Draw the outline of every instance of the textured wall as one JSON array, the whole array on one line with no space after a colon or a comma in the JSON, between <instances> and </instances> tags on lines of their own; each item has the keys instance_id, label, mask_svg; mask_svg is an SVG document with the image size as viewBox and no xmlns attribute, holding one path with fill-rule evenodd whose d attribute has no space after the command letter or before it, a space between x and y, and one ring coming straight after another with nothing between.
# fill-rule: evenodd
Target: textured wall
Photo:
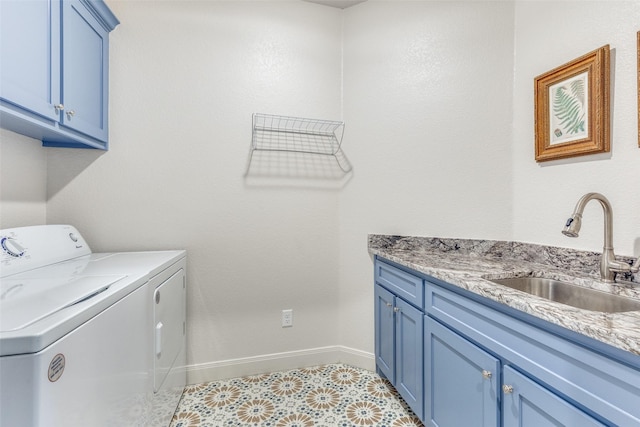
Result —
<instances>
[{"instance_id":1,"label":"textured wall","mask_svg":"<svg viewBox=\"0 0 640 427\"><path fill-rule=\"evenodd\" d=\"M344 114L349 133L344 146L355 166L354 178L340 195L340 247L341 323L351 327L342 329L341 340L345 345L373 351L373 267L366 250L368 233L509 239L511 229L511 112L513 56L513 2L495 2L369 1L345 10Z\"/></svg>"},{"instance_id":2,"label":"textured wall","mask_svg":"<svg viewBox=\"0 0 640 427\"><path fill-rule=\"evenodd\" d=\"M0 229L32 225L38 225L46 223L46 181L47 177L46 150L41 147L41 142L0 128Z\"/></svg>"},{"instance_id":3,"label":"textured wall","mask_svg":"<svg viewBox=\"0 0 640 427\"><path fill-rule=\"evenodd\" d=\"M590 250L601 251L603 244L603 218L602 209L597 202L590 202L585 211L581 236L577 239L570 239L559 233L566 219L571 214L578 199L585 193L594 191L603 193L612 203L614 210L614 246L618 254L638 257L640 253L640 152L638 146L637 115L637 59L636 34L640 27L640 1L553 2L553 8L546 2L516 2L515 51L513 162L514 240ZM606 44L611 46L611 152L537 164L534 160L533 82L535 77Z\"/></svg>"},{"instance_id":4,"label":"textured wall","mask_svg":"<svg viewBox=\"0 0 640 427\"><path fill-rule=\"evenodd\" d=\"M337 344L373 352L372 265L366 250L368 232L514 240L600 251L602 244L602 215L597 204L587 207L581 238L570 240L558 232L582 193L600 190L614 203L614 241L618 254L640 256L640 197L636 116L636 33L640 19L640 2L552 2L499 2L368 1L343 11L302 2L112 1L108 2L123 24L112 34L111 77L111 150L106 153L84 150L48 149L47 223L68 222L77 225L97 251L183 247L189 251L189 361L193 364ZM612 48L612 153L540 164L533 160L533 77L609 42ZM251 112L263 112L340 119L342 108L346 128L343 148L354 166L354 177L341 189L249 185L243 178L249 146ZM45 164L39 143L3 131L0 145L1 227L44 222ZM281 330L279 313L284 308L295 309L295 328ZM14 171L30 170L18 192L9 183Z\"/></svg>"},{"instance_id":5,"label":"textured wall","mask_svg":"<svg viewBox=\"0 0 640 427\"><path fill-rule=\"evenodd\" d=\"M251 138L251 119L254 112L283 114L326 119L341 119L341 25L340 10L303 2L171 1L154 2L116 1L108 3L122 23L111 35L110 151L106 152L54 149L49 156L48 223L65 221L76 225L96 251L184 248L188 250L188 360L190 365L336 344L338 216L337 191L319 188L249 185L243 180ZM280 310L294 308L294 328L281 329Z\"/></svg>"}]
</instances>

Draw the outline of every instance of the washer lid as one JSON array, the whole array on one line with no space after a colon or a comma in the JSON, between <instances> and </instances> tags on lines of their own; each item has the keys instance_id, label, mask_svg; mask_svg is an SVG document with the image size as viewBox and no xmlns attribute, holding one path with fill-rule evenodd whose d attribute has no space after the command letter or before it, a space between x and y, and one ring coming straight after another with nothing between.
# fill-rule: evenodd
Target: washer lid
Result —
<instances>
[{"instance_id":1,"label":"washer lid","mask_svg":"<svg viewBox=\"0 0 640 427\"><path fill-rule=\"evenodd\" d=\"M124 275L114 276L77 276L57 280L48 278L3 279L0 283L0 332L17 331L37 322L59 311L89 299L107 290L109 286L125 277Z\"/></svg>"}]
</instances>

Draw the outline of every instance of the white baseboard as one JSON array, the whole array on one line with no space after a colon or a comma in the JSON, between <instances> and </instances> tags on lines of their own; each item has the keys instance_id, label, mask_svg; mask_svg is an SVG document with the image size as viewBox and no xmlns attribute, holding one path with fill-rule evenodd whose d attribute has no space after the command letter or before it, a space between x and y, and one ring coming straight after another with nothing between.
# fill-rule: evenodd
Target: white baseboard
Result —
<instances>
[{"instance_id":1,"label":"white baseboard","mask_svg":"<svg viewBox=\"0 0 640 427\"><path fill-rule=\"evenodd\" d=\"M220 361L187 366L187 384L195 384L251 375L301 368L332 363L342 363L372 371L375 371L375 358L373 354L343 346L329 346L325 347L279 353L269 354L251 357Z\"/></svg>"}]
</instances>

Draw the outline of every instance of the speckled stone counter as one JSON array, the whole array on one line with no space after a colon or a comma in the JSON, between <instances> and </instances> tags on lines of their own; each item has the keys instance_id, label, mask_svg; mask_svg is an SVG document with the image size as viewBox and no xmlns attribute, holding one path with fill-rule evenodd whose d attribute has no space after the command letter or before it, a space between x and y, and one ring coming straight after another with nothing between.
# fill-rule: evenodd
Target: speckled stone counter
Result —
<instances>
[{"instance_id":1,"label":"speckled stone counter","mask_svg":"<svg viewBox=\"0 0 640 427\"><path fill-rule=\"evenodd\" d=\"M370 254L376 255L425 274L571 330L640 356L640 312L604 313L585 310L554 302L491 282L487 279L520 276L543 276L602 291L640 300L640 278L629 275L624 279L639 285L603 283L599 279L600 253L515 242L378 235L369 235L368 246ZM632 259L618 258L630 263Z\"/></svg>"}]
</instances>

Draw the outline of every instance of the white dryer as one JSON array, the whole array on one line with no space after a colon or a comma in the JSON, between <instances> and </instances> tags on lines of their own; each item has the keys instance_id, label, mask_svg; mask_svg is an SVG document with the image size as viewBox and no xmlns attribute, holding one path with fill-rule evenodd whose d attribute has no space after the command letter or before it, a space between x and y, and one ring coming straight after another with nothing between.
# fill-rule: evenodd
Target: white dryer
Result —
<instances>
[{"instance_id":1,"label":"white dryer","mask_svg":"<svg viewBox=\"0 0 640 427\"><path fill-rule=\"evenodd\" d=\"M93 253L78 231L70 225L49 225L0 230L0 426L154 426L168 427L186 382L185 357L186 313L186 252L182 250L117 253Z\"/></svg>"}]
</instances>

